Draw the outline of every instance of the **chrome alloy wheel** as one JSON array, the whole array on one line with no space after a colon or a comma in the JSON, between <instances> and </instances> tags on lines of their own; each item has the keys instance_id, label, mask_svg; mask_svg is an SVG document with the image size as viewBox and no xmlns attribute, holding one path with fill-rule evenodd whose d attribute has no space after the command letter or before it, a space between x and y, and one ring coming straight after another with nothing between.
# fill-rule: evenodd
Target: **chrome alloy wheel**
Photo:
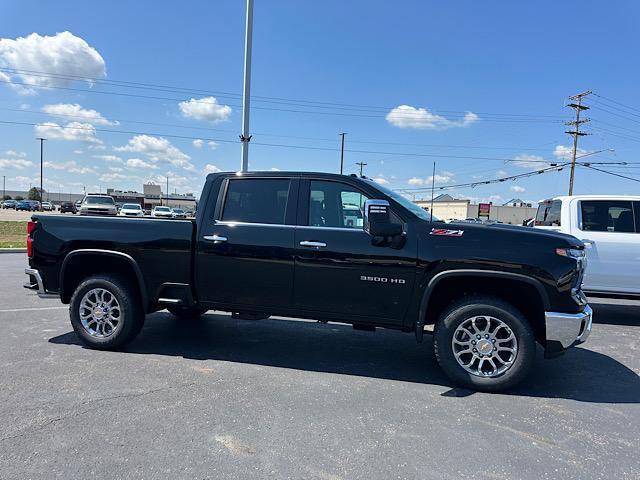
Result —
<instances>
[{"instance_id":1,"label":"chrome alloy wheel","mask_svg":"<svg viewBox=\"0 0 640 480\"><path fill-rule=\"evenodd\" d=\"M474 316L462 322L455 331L452 340L452 349L458 364L471 374L482 377L496 377L507 371L513 364L516 358L518 349L517 340L513 332L507 324L492 316Z\"/></svg>"},{"instance_id":2,"label":"chrome alloy wheel","mask_svg":"<svg viewBox=\"0 0 640 480\"><path fill-rule=\"evenodd\" d=\"M96 288L87 292L83 297L80 303L79 312L80 319L83 327L92 337L101 338L106 338L111 336L120 328L122 314L120 306L115 296L107 290L102 288Z\"/></svg>"}]
</instances>

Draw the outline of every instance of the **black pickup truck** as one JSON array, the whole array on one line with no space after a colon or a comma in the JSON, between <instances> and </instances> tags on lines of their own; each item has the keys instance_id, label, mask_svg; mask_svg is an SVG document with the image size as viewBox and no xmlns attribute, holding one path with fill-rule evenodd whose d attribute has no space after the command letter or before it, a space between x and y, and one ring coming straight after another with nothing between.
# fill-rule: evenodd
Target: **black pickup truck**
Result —
<instances>
[{"instance_id":1,"label":"black pickup truck","mask_svg":"<svg viewBox=\"0 0 640 480\"><path fill-rule=\"evenodd\" d=\"M524 378L533 365L537 342L542 345L548 358L586 340L591 330L592 313L580 288L585 264L583 243L570 235L503 225L445 224L398 194L366 178L323 173L284 172L214 173L207 177L195 220L165 220L128 218L33 216L28 228L29 280L25 286L43 295L54 295L70 307L71 324L82 341L93 348L115 349L132 340L142 328L146 314L165 308L178 317L196 317L211 309L232 312L238 318L259 319L274 315L349 323L356 329L390 328L413 333L420 342L425 331L433 334L437 360L448 376L459 385L485 391L510 388Z\"/></svg>"}]
</instances>

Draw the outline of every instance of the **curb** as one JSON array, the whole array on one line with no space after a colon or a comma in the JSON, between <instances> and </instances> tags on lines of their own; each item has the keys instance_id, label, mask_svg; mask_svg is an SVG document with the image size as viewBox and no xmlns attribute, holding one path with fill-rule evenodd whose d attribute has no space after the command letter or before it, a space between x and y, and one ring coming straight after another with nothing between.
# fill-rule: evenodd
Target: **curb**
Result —
<instances>
[{"instance_id":1,"label":"curb","mask_svg":"<svg viewBox=\"0 0 640 480\"><path fill-rule=\"evenodd\" d=\"M26 253L27 249L25 248L0 248L0 254L5 253Z\"/></svg>"}]
</instances>

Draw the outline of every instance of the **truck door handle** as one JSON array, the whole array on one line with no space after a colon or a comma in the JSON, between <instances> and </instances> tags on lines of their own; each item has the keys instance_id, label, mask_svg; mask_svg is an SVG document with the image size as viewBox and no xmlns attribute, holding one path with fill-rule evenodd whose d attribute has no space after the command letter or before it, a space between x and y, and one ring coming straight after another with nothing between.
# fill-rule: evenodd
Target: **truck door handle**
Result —
<instances>
[{"instance_id":1,"label":"truck door handle","mask_svg":"<svg viewBox=\"0 0 640 480\"><path fill-rule=\"evenodd\" d=\"M581 239L581 240L585 245L586 248L592 248L595 243L593 240L585 239Z\"/></svg>"},{"instance_id":2,"label":"truck door handle","mask_svg":"<svg viewBox=\"0 0 640 480\"><path fill-rule=\"evenodd\" d=\"M324 242L314 241L300 241L300 246L316 248L320 248L325 247L328 245Z\"/></svg>"},{"instance_id":3,"label":"truck door handle","mask_svg":"<svg viewBox=\"0 0 640 480\"><path fill-rule=\"evenodd\" d=\"M208 241L219 242L227 242L227 237L214 234L215 235L203 236L204 240Z\"/></svg>"}]
</instances>

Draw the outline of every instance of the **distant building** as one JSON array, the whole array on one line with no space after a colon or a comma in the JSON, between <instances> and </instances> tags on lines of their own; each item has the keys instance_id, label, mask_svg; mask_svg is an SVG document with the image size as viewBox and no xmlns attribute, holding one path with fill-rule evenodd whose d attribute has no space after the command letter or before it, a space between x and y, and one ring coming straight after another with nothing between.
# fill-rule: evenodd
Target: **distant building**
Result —
<instances>
[{"instance_id":1,"label":"distant building","mask_svg":"<svg viewBox=\"0 0 640 480\"><path fill-rule=\"evenodd\" d=\"M433 203L433 215L438 218L445 221L454 220L463 220L469 218L478 218L487 219L509 224L520 225L525 221L535 216L536 210L531 203L525 202L519 199L512 199L503 205L495 205L491 202L487 204L472 204L470 199L457 199L447 194L443 194L434 198ZM413 203L415 203L429 212L431 205L431 200L418 200ZM488 208L488 218L485 212Z\"/></svg>"},{"instance_id":2,"label":"distant building","mask_svg":"<svg viewBox=\"0 0 640 480\"><path fill-rule=\"evenodd\" d=\"M168 194L161 192L161 186L153 183L148 183L143 185L143 192L131 191L123 191L110 188L107 189L107 194L113 197L116 203L124 204L125 203L136 203L141 205L145 209L152 209L153 207L162 205L177 208L189 209L194 210L196 207L197 201L193 193L179 194Z\"/></svg>"}]
</instances>

